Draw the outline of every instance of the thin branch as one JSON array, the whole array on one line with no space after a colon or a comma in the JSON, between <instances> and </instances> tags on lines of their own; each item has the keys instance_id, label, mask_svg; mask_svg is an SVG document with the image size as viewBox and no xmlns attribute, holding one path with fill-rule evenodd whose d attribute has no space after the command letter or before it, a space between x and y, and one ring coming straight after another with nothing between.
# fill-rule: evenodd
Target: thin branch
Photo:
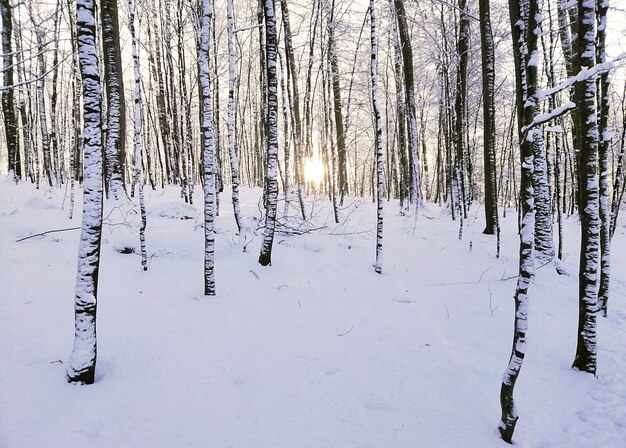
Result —
<instances>
[{"instance_id":1,"label":"thin branch","mask_svg":"<svg viewBox=\"0 0 626 448\"><path fill-rule=\"evenodd\" d=\"M21 238L17 240L16 241L16 242L20 242L25 240L39 236L42 236L51 233L68 231L81 229L80 225L79 227L75 227L60 229L51 230Z\"/></svg>"}]
</instances>

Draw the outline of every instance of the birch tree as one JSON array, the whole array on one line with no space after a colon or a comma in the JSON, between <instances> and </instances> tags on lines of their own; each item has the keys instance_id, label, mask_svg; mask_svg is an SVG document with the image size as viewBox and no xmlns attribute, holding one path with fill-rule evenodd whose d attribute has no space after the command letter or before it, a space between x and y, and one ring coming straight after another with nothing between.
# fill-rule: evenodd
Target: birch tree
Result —
<instances>
[{"instance_id":1,"label":"birch tree","mask_svg":"<svg viewBox=\"0 0 626 448\"><path fill-rule=\"evenodd\" d=\"M209 51L211 35L211 27L213 12L211 0L202 0L200 38L200 42L198 59L202 106L201 110L202 146L203 157L204 199L204 228L205 244L204 267L204 294L208 296L215 295L215 277L214 273L215 255L214 221L215 215L215 181L214 164L215 148L213 124L213 109L209 59Z\"/></svg>"},{"instance_id":2,"label":"birch tree","mask_svg":"<svg viewBox=\"0 0 626 448\"><path fill-rule=\"evenodd\" d=\"M104 58L104 76L107 105L107 118L105 150L105 174L107 193L118 199L124 184L123 172L125 157L125 105L121 55L117 0L101 0L101 14L103 43L102 47Z\"/></svg>"},{"instance_id":3,"label":"birch tree","mask_svg":"<svg viewBox=\"0 0 626 448\"><path fill-rule=\"evenodd\" d=\"M228 148L231 172L232 203L235 221L241 237L242 225L239 198L239 165L237 151L237 140L235 124L235 85L236 81L235 60L234 33L234 15L233 0L227 0L227 22L229 74L227 116L227 128Z\"/></svg>"},{"instance_id":4,"label":"birch tree","mask_svg":"<svg viewBox=\"0 0 626 448\"><path fill-rule=\"evenodd\" d=\"M371 47L370 67L372 107L374 122L374 142L376 154L377 190L377 224L376 253L375 272L382 275L383 261L383 214L384 192L384 175L383 156L382 133L382 122L380 108L378 100L378 48L377 33L376 29L377 23L374 0L370 0Z\"/></svg>"},{"instance_id":5,"label":"birch tree","mask_svg":"<svg viewBox=\"0 0 626 448\"><path fill-rule=\"evenodd\" d=\"M139 236L140 236L141 262L143 270L147 271L147 259L145 237L145 233L147 222L144 193L144 179L142 165L142 135L143 107L142 92L141 85L142 81L140 61L135 26L135 5L134 0L129 0L128 6L129 14L129 28L131 36L131 45L133 61L134 77L134 147L135 151L134 158L134 182L138 189L140 205L141 222Z\"/></svg>"},{"instance_id":6,"label":"birch tree","mask_svg":"<svg viewBox=\"0 0 626 448\"><path fill-rule=\"evenodd\" d=\"M271 264L271 256L276 222L278 191L277 170L278 166L278 101L277 90L278 86L277 79L277 32L274 0L265 0L264 10L265 28L266 69L267 91L267 130L266 134L267 160L266 168L267 200L267 208L263 238L260 251L259 262L263 267Z\"/></svg>"},{"instance_id":7,"label":"birch tree","mask_svg":"<svg viewBox=\"0 0 626 448\"><path fill-rule=\"evenodd\" d=\"M96 313L102 225L103 194L102 175L102 128L101 115L102 93L100 85L101 80L99 64L99 56L96 45L95 0L76 0L76 32L83 91L83 134L84 156L83 181L83 210L81 232L78 255L77 275L75 293L75 338L67 373L68 382L92 385L95 379L97 349L96 338Z\"/></svg>"}]
</instances>

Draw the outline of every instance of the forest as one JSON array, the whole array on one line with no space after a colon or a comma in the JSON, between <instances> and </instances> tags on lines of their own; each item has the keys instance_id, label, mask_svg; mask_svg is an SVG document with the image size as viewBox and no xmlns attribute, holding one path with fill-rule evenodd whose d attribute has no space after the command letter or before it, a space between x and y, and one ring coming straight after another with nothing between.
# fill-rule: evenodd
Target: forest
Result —
<instances>
[{"instance_id":1,"label":"forest","mask_svg":"<svg viewBox=\"0 0 626 448\"><path fill-rule=\"evenodd\" d=\"M0 0L2 53L0 95L0 354L7 367L0 377L0 446L177 447L411 447L597 447L626 447L626 231L624 212L626 123L626 3L622 0L198 0Z\"/></svg>"}]
</instances>

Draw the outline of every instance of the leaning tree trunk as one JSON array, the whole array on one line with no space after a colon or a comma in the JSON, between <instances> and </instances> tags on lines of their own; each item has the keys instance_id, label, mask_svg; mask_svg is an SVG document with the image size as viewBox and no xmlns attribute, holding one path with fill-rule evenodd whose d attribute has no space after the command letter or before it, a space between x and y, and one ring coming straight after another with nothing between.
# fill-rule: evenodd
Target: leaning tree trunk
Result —
<instances>
[{"instance_id":1,"label":"leaning tree trunk","mask_svg":"<svg viewBox=\"0 0 626 448\"><path fill-rule=\"evenodd\" d=\"M95 8L95 0L76 0L76 9L77 42L83 88L84 156L83 181L83 214L78 256L77 276L75 294L75 339L67 373L68 381L73 383L90 384L94 383L97 351L96 338L96 311L102 225L103 193L102 176L102 128L101 115L102 93L100 85L100 71L96 41Z\"/></svg>"},{"instance_id":2,"label":"leaning tree trunk","mask_svg":"<svg viewBox=\"0 0 626 448\"><path fill-rule=\"evenodd\" d=\"M377 226L376 253L375 272L381 274L383 265L383 215L384 193L384 186L382 132L382 123L380 109L378 101L378 70L377 59L378 47L376 31L376 21L375 4L374 0L370 0L371 43L371 62L370 66L372 106L374 118L374 126L376 158L377 186Z\"/></svg>"},{"instance_id":3,"label":"leaning tree trunk","mask_svg":"<svg viewBox=\"0 0 626 448\"><path fill-rule=\"evenodd\" d=\"M198 59L202 106L201 110L202 116L202 131L204 191L204 223L205 245L204 274L204 294L208 296L215 295L215 278L214 274L215 254L214 224L215 212L215 177L214 168L215 146L213 124L211 77L209 62L209 52L213 11L211 0L202 0L202 9L200 39L200 45Z\"/></svg>"},{"instance_id":4,"label":"leaning tree trunk","mask_svg":"<svg viewBox=\"0 0 626 448\"><path fill-rule=\"evenodd\" d=\"M278 159L278 147L277 120L278 116L277 77L277 33L274 0L266 0L264 12L265 16L266 39L267 87L267 130L266 135L267 141L266 145L267 149L266 182L268 187L267 196L267 210L265 222L265 226L259 259L259 263L264 266L270 265L276 220L278 192L277 171Z\"/></svg>"},{"instance_id":5,"label":"leaning tree trunk","mask_svg":"<svg viewBox=\"0 0 626 448\"><path fill-rule=\"evenodd\" d=\"M596 330L596 311L598 299L597 284L600 242L600 225L598 193L599 189L598 166L598 136L596 94L596 79L590 78L576 84L576 110L580 149L579 162L580 180L579 209L581 229L580 263L579 268L579 316L577 346L573 368L596 375L597 363ZM583 0L578 0L578 34L576 42L577 50L577 65L580 69L593 67L595 56L595 30L596 20L595 3Z\"/></svg>"},{"instance_id":6,"label":"leaning tree trunk","mask_svg":"<svg viewBox=\"0 0 626 448\"><path fill-rule=\"evenodd\" d=\"M12 172L15 180L21 179L21 161L17 133L17 118L15 113L14 96L14 91L12 87L14 83L13 72L13 55L11 41L11 37L13 28L12 23L12 7L9 0L0 0L0 14L2 22L2 53L3 87L1 98L5 133L8 155L9 172Z\"/></svg>"},{"instance_id":7,"label":"leaning tree trunk","mask_svg":"<svg viewBox=\"0 0 626 448\"><path fill-rule=\"evenodd\" d=\"M103 42L104 68L104 77L107 102L107 124L105 154L105 176L107 191L107 195L112 195L116 200L121 195L120 191L124 185L125 137L125 104L121 57L120 36L118 20L118 9L117 0L102 0L101 5L101 14Z\"/></svg>"},{"instance_id":8,"label":"leaning tree trunk","mask_svg":"<svg viewBox=\"0 0 626 448\"><path fill-rule=\"evenodd\" d=\"M528 289L534 273L534 262L533 249L535 224L534 207L533 175L534 167L533 135L527 135L524 131L525 126L533 123L537 110L537 68L538 49L537 40L540 28L538 22L539 9L537 0L509 0L509 7L516 72L516 106L518 113L518 131L520 146L521 176L520 181L521 222L520 231L519 271L515 295L515 310L513 343L510 358L502 380L500 399L502 415L498 427L503 440L510 443L519 417L515 406L513 392L525 357L528 309Z\"/></svg>"}]
</instances>

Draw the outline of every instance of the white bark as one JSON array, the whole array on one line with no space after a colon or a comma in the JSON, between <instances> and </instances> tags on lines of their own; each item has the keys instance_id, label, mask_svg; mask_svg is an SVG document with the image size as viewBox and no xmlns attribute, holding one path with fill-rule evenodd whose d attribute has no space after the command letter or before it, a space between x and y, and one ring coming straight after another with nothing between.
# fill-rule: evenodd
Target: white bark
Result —
<instances>
[{"instance_id":1,"label":"white bark","mask_svg":"<svg viewBox=\"0 0 626 448\"><path fill-rule=\"evenodd\" d=\"M203 155L204 197L204 222L205 244L204 275L204 294L208 296L215 295L215 277L214 273L215 255L214 224L215 212L215 181L214 164L215 146L213 125L212 94L209 61L209 47L211 35L211 24L213 13L212 5L210 0L202 0L200 43L198 59L201 90L202 110Z\"/></svg>"},{"instance_id":2,"label":"white bark","mask_svg":"<svg viewBox=\"0 0 626 448\"><path fill-rule=\"evenodd\" d=\"M371 79L371 92L375 129L376 170L377 174L377 226L376 253L375 272L381 274L383 266L383 215L384 193L384 176L382 134L382 122L378 98L378 67L377 62L378 46L376 30L376 23L375 0L370 0L371 45L370 71Z\"/></svg>"},{"instance_id":3,"label":"white bark","mask_svg":"<svg viewBox=\"0 0 626 448\"><path fill-rule=\"evenodd\" d=\"M75 294L75 339L67 372L68 381L89 384L95 381L96 351L96 308L102 222L103 193L102 176L102 129L101 115L102 93L100 83L100 72L96 42L96 32L94 15L95 7L94 0L77 0L76 4L78 49L83 88L84 128L83 132L84 146L83 205L82 225L78 256L77 276Z\"/></svg>"},{"instance_id":4,"label":"white bark","mask_svg":"<svg viewBox=\"0 0 626 448\"><path fill-rule=\"evenodd\" d=\"M147 259L145 239L145 233L147 222L144 193L144 179L142 165L142 132L143 106L141 84L142 80L139 53L138 55L137 41L135 27L135 7L134 0L129 0L128 6L129 12L129 27L131 35L131 43L133 62L135 87L134 94L134 135L135 163L134 167L135 177L134 182L138 189L139 194L141 221L139 236L140 236L141 262L143 270L147 271Z\"/></svg>"}]
</instances>

